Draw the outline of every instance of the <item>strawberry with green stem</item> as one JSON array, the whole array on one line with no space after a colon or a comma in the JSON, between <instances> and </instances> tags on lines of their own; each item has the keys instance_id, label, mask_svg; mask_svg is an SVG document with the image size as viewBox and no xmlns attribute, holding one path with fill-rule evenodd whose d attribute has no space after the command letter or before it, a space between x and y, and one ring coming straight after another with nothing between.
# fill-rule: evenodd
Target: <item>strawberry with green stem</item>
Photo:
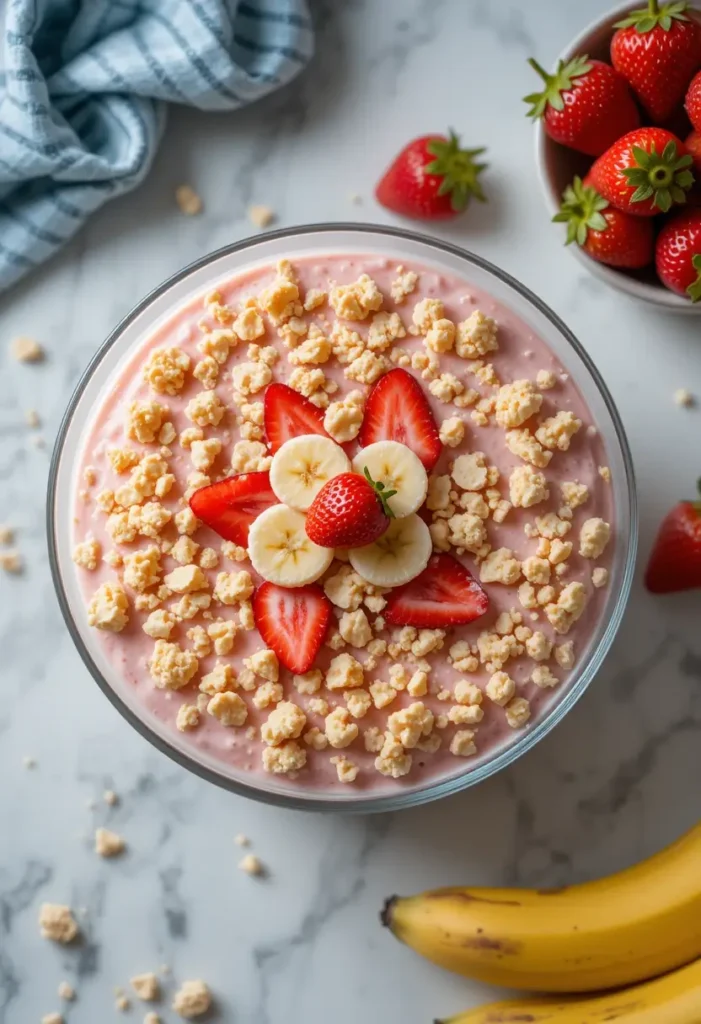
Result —
<instances>
[{"instance_id":1,"label":"strawberry with green stem","mask_svg":"<svg viewBox=\"0 0 701 1024\"><path fill-rule=\"evenodd\" d=\"M568 62L560 61L555 72L549 75L532 57L528 62L541 77L545 85L544 90L526 96L523 100L531 105L528 114L534 120L542 118L546 133L555 141L591 156L598 156L620 137L638 126L640 122L639 113L624 78L609 65L585 56L577 56Z\"/></svg>"},{"instance_id":2,"label":"strawberry with green stem","mask_svg":"<svg viewBox=\"0 0 701 1024\"><path fill-rule=\"evenodd\" d=\"M615 208L594 188L588 177L582 182L581 178L575 177L572 184L565 189L560 210L553 218L553 222L567 223L566 245L576 242L579 247L594 259L607 265L631 269L641 268L653 261L654 237L652 222L649 218L634 217Z\"/></svg>"},{"instance_id":3,"label":"strawberry with green stem","mask_svg":"<svg viewBox=\"0 0 701 1024\"><path fill-rule=\"evenodd\" d=\"M666 213L676 204L683 204L686 200L686 194L694 183L694 176L691 171L692 157L681 141L668 130L649 126L637 129L623 136L595 161L589 173L591 182L598 192L614 206L627 213L640 216L653 216L658 213Z\"/></svg>"},{"instance_id":4,"label":"strawberry with green stem","mask_svg":"<svg viewBox=\"0 0 701 1024\"><path fill-rule=\"evenodd\" d=\"M660 4L659 0L648 0L647 6L631 12L616 25L617 30L611 41L611 57L613 65L627 80L652 120L659 123L667 120L681 102L690 80L701 64L701 28L686 0L681 0Z\"/></svg>"},{"instance_id":5,"label":"strawberry with green stem","mask_svg":"<svg viewBox=\"0 0 701 1024\"><path fill-rule=\"evenodd\" d=\"M397 214L416 219L435 220L452 218L466 209L472 197L481 202L487 201L478 178L487 165L476 160L485 152L485 148L462 149L459 138L452 130L448 138L441 135L428 135L417 138L404 147L386 171L377 186L375 194L379 203Z\"/></svg>"}]
</instances>

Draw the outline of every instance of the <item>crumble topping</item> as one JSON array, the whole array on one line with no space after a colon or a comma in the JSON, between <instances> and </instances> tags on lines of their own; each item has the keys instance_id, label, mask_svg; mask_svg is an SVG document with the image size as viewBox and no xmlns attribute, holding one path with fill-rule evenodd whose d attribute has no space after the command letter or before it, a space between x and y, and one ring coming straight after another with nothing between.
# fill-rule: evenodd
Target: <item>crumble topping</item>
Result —
<instances>
[{"instance_id":1,"label":"crumble topping","mask_svg":"<svg viewBox=\"0 0 701 1024\"><path fill-rule=\"evenodd\" d=\"M201 980L184 981L175 994L172 1005L173 1011L185 1019L193 1019L206 1013L212 1005L212 999L210 991L205 982Z\"/></svg>"},{"instance_id":2,"label":"crumble topping","mask_svg":"<svg viewBox=\"0 0 701 1024\"><path fill-rule=\"evenodd\" d=\"M40 908L39 921L40 932L42 937L63 944L67 944L73 941L78 934L79 930L70 907L61 904L43 903Z\"/></svg>"}]
</instances>

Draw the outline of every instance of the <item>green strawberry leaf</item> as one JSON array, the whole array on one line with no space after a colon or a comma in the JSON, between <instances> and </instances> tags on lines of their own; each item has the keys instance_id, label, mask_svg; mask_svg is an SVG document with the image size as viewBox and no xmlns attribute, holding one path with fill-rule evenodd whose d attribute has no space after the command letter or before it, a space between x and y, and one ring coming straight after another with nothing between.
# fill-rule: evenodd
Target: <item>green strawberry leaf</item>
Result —
<instances>
[{"instance_id":1,"label":"green strawberry leaf","mask_svg":"<svg viewBox=\"0 0 701 1024\"><path fill-rule=\"evenodd\" d=\"M541 92L536 92L525 96L523 101L531 105L527 115L535 120L542 118L549 106L558 111L563 111L565 104L561 93L572 89L574 80L585 75L590 71L592 66L587 55L580 55L566 63L560 60L554 73L550 74L543 69L534 58L529 58L528 62L543 80L545 87Z\"/></svg>"},{"instance_id":2,"label":"green strawberry leaf","mask_svg":"<svg viewBox=\"0 0 701 1024\"><path fill-rule=\"evenodd\" d=\"M633 162L632 166L622 168L620 172L627 186L634 190L628 199L632 204L652 199L652 206L666 213L674 203L684 203L686 198L685 192L694 184L694 175L687 169L692 159L688 154L679 158L676 142L670 140L665 146L662 153L658 154L653 143L648 150L636 145L631 146L630 154Z\"/></svg>"},{"instance_id":3,"label":"green strawberry leaf","mask_svg":"<svg viewBox=\"0 0 701 1024\"><path fill-rule=\"evenodd\" d=\"M687 287L687 292L692 302L696 302L701 301L701 254L693 255L692 262L692 266L698 273L697 280ZM701 494L701 481L699 481L699 490Z\"/></svg>"},{"instance_id":4,"label":"green strawberry leaf","mask_svg":"<svg viewBox=\"0 0 701 1024\"><path fill-rule=\"evenodd\" d=\"M452 208L456 213L464 210L469 204L470 199L474 198L481 202L486 202L486 197L478 180L479 174L487 168L488 164L478 162L474 159L485 152L485 148L461 149L459 137L451 129L448 140L435 139L428 142L426 149L436 158L425 166L425 172L442 178L438 190L438 195L450 195Z\"/></svg>"},{"instance_id":5,"label":"green strawberry leaf","mask_svg":"<svg viewBox=\"0 0 701 1024\"><path fill-rule=\"evenodd\" d=\"M565 188L561 208L552 218L555 223L567 223L566 246L576 241L581 248L585 245L589 231L606 231L609 226L601 211L609 206L609 202L591 186L584 186L580 177L575 177L572 183Z\"/></svg>"},{"instance_id":6,"label":"green strawberry leaf","mask_svg":"<svg viewBox=\"0 0 701 1024\"><path fill-rule=\"evenodd\" d=\"M640 34L646 34L659 26L665 33L670 30L674 21L687 22L689 19L685 13L689 6L687 0L680 0L668 3L660 7L658 0L648 0L648 8L638 9L630 12L624 19L615 23L614 27L618 29L633 28Z\"/></svg>"},{"instance_id":7,"label":"green strawberry leaf","mask_svg":"<svg viewBox=\"0 0 701 1024\"><path fill-rule=\"evenodd\" d=\"M664 213L668 212L672 205L672 196L670 190L665 188L656 190L652 205L657 207Z\"/></svg>"}]
</instances>

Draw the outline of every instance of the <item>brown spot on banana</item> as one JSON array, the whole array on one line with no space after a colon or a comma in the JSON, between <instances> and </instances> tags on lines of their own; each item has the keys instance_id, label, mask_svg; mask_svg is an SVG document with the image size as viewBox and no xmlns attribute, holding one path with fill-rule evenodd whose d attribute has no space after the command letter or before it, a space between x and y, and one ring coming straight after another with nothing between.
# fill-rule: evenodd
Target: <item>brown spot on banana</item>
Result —
<instances>
[{"instance_id":1,"label":"brown spot on banana","mask_svg":"<svg viewBox=\"0 0 701 1024\"><path fill-rule=\"evenodd\" d=\"M502 939L492 938L483 934L472 937L468 937L463 939L460 944L465 948L477 950L483 950L487 952L492 952L503 955L514 956L520 952L521 948L521 944L509 939Z\"/></svg>"}]
</instances>

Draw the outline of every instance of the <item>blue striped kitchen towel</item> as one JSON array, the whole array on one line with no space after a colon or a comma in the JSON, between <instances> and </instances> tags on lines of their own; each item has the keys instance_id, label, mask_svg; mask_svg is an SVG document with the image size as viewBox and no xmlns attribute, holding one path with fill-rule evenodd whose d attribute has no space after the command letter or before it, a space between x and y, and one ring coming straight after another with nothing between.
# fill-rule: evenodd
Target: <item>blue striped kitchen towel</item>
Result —
<instances>
[{"instance_id":1,"label":"blue striped kitchen towel","mask_svg":"<svg viewBox=\"0 0 701 1024\"><path fill-rule=\"evenodd\" d=\"M305 0L8 0L0 0L0 29L4 28L4 51L0 61L0 291L47 258L77 232L88 216L105 202L136 187L147 174L164 127L166 102L186 104L208 111L231 110L250 103L295 77L313 53L313 32Z\"/></svg>"}]
</instances>

